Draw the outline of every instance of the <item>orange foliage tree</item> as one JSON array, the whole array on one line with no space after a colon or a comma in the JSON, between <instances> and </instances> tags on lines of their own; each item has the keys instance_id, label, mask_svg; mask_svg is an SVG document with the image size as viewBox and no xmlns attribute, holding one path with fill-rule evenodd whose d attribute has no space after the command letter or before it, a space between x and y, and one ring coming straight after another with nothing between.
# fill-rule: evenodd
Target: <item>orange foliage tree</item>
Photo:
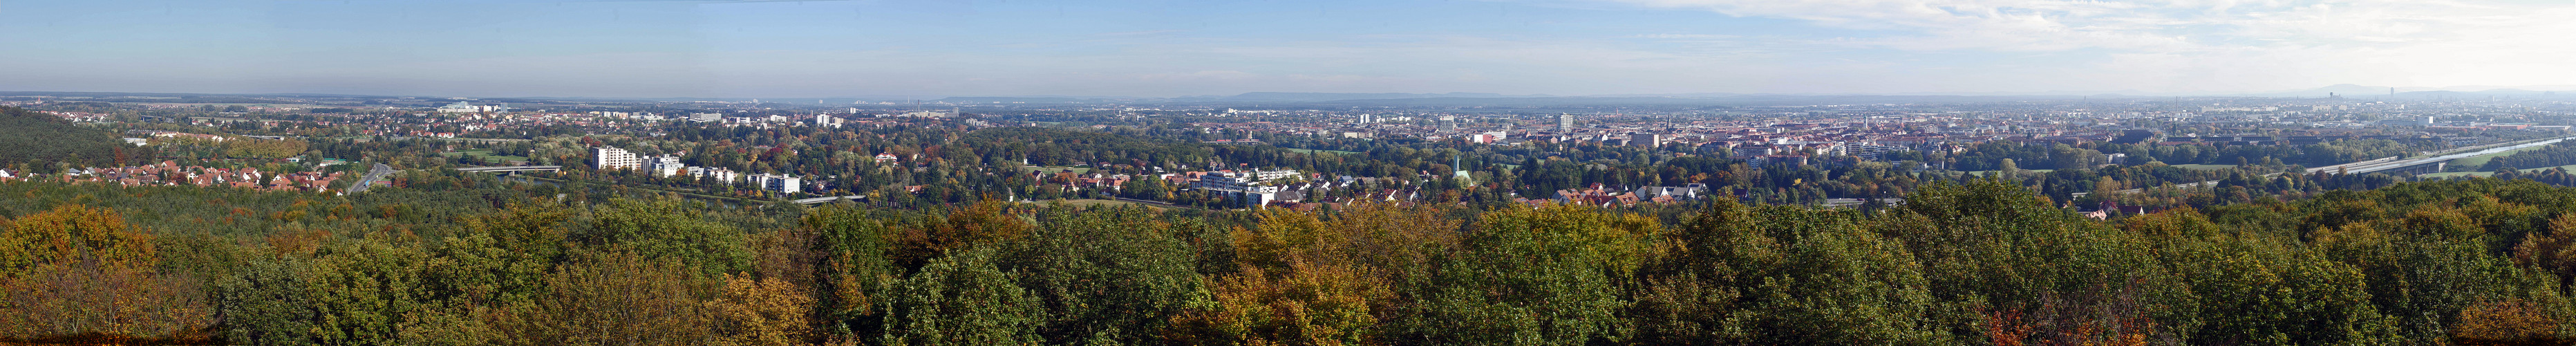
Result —
<instances>
[{"instance_id":1,"label":"orange foliage tree","mask_svg":"<svg viewBox=\"0 0 2576 346\"><path fill-rule=\"evenodd\" d=\"M0 334L15 340L48 340L72 342L132 342L139 339L193 338L213 322L212 310L193 280L156 272L150 236L129 231L121 216L111 210L68 204L13 220L0 235Z\"/></svg>"}]
</instances>

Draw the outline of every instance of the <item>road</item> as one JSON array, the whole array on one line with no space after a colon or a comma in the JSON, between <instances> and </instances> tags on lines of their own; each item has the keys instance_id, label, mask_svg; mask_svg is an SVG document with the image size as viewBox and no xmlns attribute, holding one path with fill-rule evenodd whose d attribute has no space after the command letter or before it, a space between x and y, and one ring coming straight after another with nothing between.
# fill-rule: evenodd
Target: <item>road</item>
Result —
<instances>
[{"instance_id":1,"label":"road","mask_svg":"<svg viewBox=\"0 0 2576 346\"><path fill-rule=\"evenodd\" d=\"M2547 145L2576 138L2576 137L2564 137L2530 142L2492 144L2437 151L2423 152L2423 156L2411 159L2392 157L2305 169L2309 172L2335 172L2339 170L2349 174L2362 174L2383 170L2459 159ZM2214 181L2173 185L2173 188L2188 189L2215 183ZM2120 191L2124 193L2136 193L2143 189L2130 189ZM2275 176L2281 173L2264 174L2265 177ZM2086 193L2077 193L2080 196Z\"/></svg>"},{"instance_id":2,"label":"road","mask_svg":"<svg viewBox=\"0 0 2576 346\"><path fill-rule=\"evenodd\" d=\"M372 164L370 171L364 175L361 179L351 186L347 193L358 193L363 192L371 186L373 182L382 179L384 175L392 173L396 171L393 167L380 163Z\"/></svg>"}]
</instances>

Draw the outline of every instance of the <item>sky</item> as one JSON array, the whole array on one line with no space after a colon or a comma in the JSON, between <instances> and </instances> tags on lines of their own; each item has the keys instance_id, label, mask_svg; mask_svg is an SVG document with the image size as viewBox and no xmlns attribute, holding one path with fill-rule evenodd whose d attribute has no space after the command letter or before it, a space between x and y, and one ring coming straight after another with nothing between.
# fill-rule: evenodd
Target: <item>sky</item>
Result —
<instances>
[{"instance_id":1,"label":"sky","mask_svg":"<svg viewBox=\"0 0 2576 346\"><path fill-rule=\"evenodd\" d=\"M686 97L1193 96L1251 92L1480 93L1571 95L1734 93L1880 94L2126 93L2131 94L2213 94L2311 89L2336 84L2410 87L2576 85L2576 1L2359 0L1818 0L1585 0L739 1L383 1L44 1L0 0L0 90L243 93L308 93L496 97Z\"/></svg>"}]
</instances>

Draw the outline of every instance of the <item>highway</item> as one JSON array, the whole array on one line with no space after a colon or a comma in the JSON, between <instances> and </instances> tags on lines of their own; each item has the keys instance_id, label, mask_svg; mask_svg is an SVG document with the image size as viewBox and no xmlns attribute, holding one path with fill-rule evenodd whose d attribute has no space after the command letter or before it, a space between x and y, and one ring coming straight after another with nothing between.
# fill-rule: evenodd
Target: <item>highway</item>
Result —
<instances>
[{"instance_id":1,"label":"highway","mask_svg":"<svg viewBox=\"0 0 2576 346\"><path fill-rule=\"evenodd\" d=\"M390 174L397 171L390 166L380 163L374 163L368 173L367 173L358 181L350 187L347 193L358 193L363 192L371 186L373 182L382 179L384 175Z\"/></svg>"},{"instance_id":2,"label":"highway","mask_svg":"<svg viewBox=\"0 0 2576 346\"><path fill-rule=\"evenodd\" d=\"M2335 165L2307 168L2307 172L2341 172L2347 174L2363 174L2443 162L2459 159L2553 144L2571 139L2576 139L2576 135L2524 143L2503 143L2459 148L2425 153L2417 158L2409 159L2394 157L2376 159ZM2173 185L2174 188L2189 189L2215 183L2215 181ZM2135 193L2143 189L2127 189L2121 193ZM2275 176L2281 173L2271 173L2264 176Z\"/></svg>"}]
</instances>

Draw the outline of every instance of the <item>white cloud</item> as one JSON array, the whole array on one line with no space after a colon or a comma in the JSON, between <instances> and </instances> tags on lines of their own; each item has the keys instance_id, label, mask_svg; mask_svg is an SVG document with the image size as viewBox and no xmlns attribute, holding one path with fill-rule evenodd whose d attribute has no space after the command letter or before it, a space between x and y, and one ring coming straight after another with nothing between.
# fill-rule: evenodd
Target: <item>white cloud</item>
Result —
<instances>
[{"instance_id":1,"label":"white cloud","mask_svg":"<svg viewBox=\"0 0 2576 346\"><path fill-rule=\"evenodd\" d=\"M1795 19L1822 27L1867 33L1830 40L1857 49L1889 49L1906 52L1983 52L2004 59L2026 58L2031 54L2075 54L2091 56L2081 65L2061 65L2064 81L2024 81L2018 87L2089 83L2111 87L2091 90L2135 88L2153 91L2238 91L2313 87L2336 83L2437 86L2467 84L2565 84L2576 80L2576 69L2566 69L2563 62L2576 56L2576 20L2576 2L2522 3L2399 0L2169 1L2019 0L1832 0L1810 1L1721 0L1601 0L1655 8L1706 10L1733 16Z\"/></svg>"}]
</instances>

